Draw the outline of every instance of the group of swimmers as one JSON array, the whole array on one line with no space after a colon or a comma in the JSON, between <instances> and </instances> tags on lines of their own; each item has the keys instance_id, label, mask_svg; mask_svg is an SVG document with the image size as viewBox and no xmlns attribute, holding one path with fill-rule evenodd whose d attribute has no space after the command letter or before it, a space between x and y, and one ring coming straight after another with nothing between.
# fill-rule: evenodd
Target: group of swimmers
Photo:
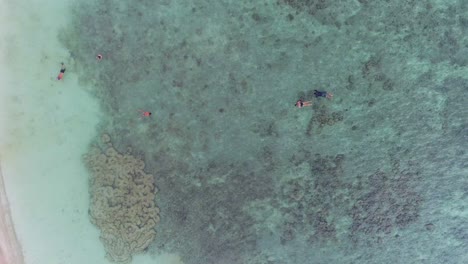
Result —
<instances>
[{"instance_id":1,"label":"group of swimmers","mask_svg":"<svg viewBox=\"0 0 468 264\"><path fill-rule=\"evenodd\" d=\"M61 67L58 77L57 75L57 80L62 80L64 76L65 70L66 72L66 67L64 63L62 61L61 66ZM148 111L141 110L137 110L140 112L140 118L149 117L153 114L152 113ZM103 56L100 54L99 53L96 57L97 60L99 61L103 59Z\"/></svg>"},{"instance_id":2,"label":"group of swimmers","mask_svg":"<svg viewBox=\"0 0 468 264\"><path fill-rule=\"evenodd\" d=\"M314 90L314 95L316 98L320 97L324 97L328 99L332 99L333 95L333 94L329 92L323 91ZM304 101L300 98L295 104L296 107L300 108L307 107L312 105L312 101ZM57 78L57 80L62 80L64 76L66 69L65 65L62 61L60 72ZM142 118L145 117L149 117L153 114L152 113L148 111L138 110L140 113ZM103 59L103 56L99 53L96 57L97 61L98 59L99 61Z\"/></svg>"},{"instance_id":3,"label":"group of swimmers","mask_svg":"<svg viewBox=\"0 0 468 264\"><path fill-rule=\"evenodd\" d=\"M58 77L57 75L57 80L62 80L64 76L65 70L66 72L66 67L64 63L62 61L61 66L61 67ZM97 60L99 61L103 59L103 56L100 54L99 53L96 57Z\"/></svg>"},{"instance_id":4,"label":"group of swimmers","mask_svg":"<svg viewBox=\"0 0 468 264\"><path fill-rule=\"evenodd\" d=\"M328 99L332 99L333 98L333 94L329 92L323 91L314 90L314 95L316 98L320 97L324 97ZM300 99L294 105L299 108L307 107L312 105L312 101L304 101Z\"/></svg>"}]
</instances>

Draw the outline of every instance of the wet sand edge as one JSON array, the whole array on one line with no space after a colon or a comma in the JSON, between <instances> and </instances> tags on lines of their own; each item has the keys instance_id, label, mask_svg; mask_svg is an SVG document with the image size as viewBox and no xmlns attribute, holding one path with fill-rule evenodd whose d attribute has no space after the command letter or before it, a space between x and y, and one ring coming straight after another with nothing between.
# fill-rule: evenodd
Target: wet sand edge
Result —
<instances>
[{"instance_id":1,"label":"wet sand edge","mask_svg":"<svg viewBox=\"0 0 468 264\"><path fill-rule=\"evenodd\" d=\"M24 264L24 259L21 246L17 238L13 222L11 216L9 204L4 184L2 171L0 166L0 263L17 264Z\"/></svg>"}]
</instances>

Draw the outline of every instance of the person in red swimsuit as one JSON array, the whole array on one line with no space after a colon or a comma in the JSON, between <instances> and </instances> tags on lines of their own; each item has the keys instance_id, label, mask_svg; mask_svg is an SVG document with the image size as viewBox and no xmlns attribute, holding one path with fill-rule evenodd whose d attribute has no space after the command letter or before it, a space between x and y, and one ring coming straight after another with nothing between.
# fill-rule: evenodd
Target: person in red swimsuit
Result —
<instances>
[{"instance_id":1,"label":"person in red swimsuit","mask_svg":"<svg viewBox=\"0 0 468 264\"><path fill-rule=\"evenodd\" d=\"M139 110L141 114L141 118L148 117L149 117L153 114L151 112L142 110Z\"/></svg>"},{"instance_id":2,"label":"person in red swimsuit","mask_svg":"<svg viewBox=\"0 0 468 264\"><path fill-rule=\"evenodd\" d=\"M57 80L62 80L65 72L66 68L63 62L61 64L61 69L59 74L57 78Z\"/></svg>"}]
</instances>

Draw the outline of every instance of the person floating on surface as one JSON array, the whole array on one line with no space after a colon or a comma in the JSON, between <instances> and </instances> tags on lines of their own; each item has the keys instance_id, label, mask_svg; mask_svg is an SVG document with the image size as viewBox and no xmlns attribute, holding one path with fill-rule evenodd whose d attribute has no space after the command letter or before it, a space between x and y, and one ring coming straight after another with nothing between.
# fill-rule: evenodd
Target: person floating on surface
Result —
<instances>
[{"instance_id":1,"label":"person floating on surface","mask_svg":"<svg viewBox=\"0 0 468 264\"><path fill-rule=\"evenodd\" d=\"M62 61L61 66L60 72L57 78L57 80L62 80L65 72L66 70L66 68L63 62Z\"/></svg>"},{"instance_id":2,"label":"person floating on surface","mask_svg":"<svg viewBox=\"0 0 468 264\"><path fill-rule=\"evenodd\" d=\"M304 101L300 99L295 103L295 106L299 108L311 106L312 104L312 102L310 101Z\"/></svg>"},{"instance_id":3,"label":"person floating on surface","mask_svg":"<svg viewBox=\"0 0 468 264\"><path fill-rule=\"evenodd\" d=\"M139 110L141 114L141 118L148 117L149 117L153 114L151 112L142 110Z\"/></svg>"},{"instance_id":4,"label":"person floating on surface","mask_svg":"<svg viewBox=\"0 0 468 264\"><path fill-rule=\"evenodd\" d=\"M333 94L329 92L323 91L314 90L314 93L315 97L326 97L328 99L332 99L333 95Z\"/></svg>"}]
</instances>

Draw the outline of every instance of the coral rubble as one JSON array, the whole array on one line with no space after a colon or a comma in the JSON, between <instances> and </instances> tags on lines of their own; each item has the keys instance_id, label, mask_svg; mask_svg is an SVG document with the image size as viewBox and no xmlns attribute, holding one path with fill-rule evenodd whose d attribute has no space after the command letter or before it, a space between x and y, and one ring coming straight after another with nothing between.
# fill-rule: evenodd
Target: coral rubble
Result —
<instances>
[{"instance_id":1,"label":"coral rubble","mask_svg":"<svg viewBox=\"0 0 468 264\"><path fill-rule=\"evenodd\" d=\"M91 173L90 178L90 208L89 212L91 220L101 231L100 238L107 252L108 259L120 263L129 263L133 254L138 253L146 249L155 237L156 233L154 229L159 220L159 210L154 201L156 190L153 175L144 172L145 163L133 156L128 154L122 155L112 147L109 136L104 134L101 138L108 148L104 151L95 146L85 157L85 161Z\"/></svg>"}]
</instances>

